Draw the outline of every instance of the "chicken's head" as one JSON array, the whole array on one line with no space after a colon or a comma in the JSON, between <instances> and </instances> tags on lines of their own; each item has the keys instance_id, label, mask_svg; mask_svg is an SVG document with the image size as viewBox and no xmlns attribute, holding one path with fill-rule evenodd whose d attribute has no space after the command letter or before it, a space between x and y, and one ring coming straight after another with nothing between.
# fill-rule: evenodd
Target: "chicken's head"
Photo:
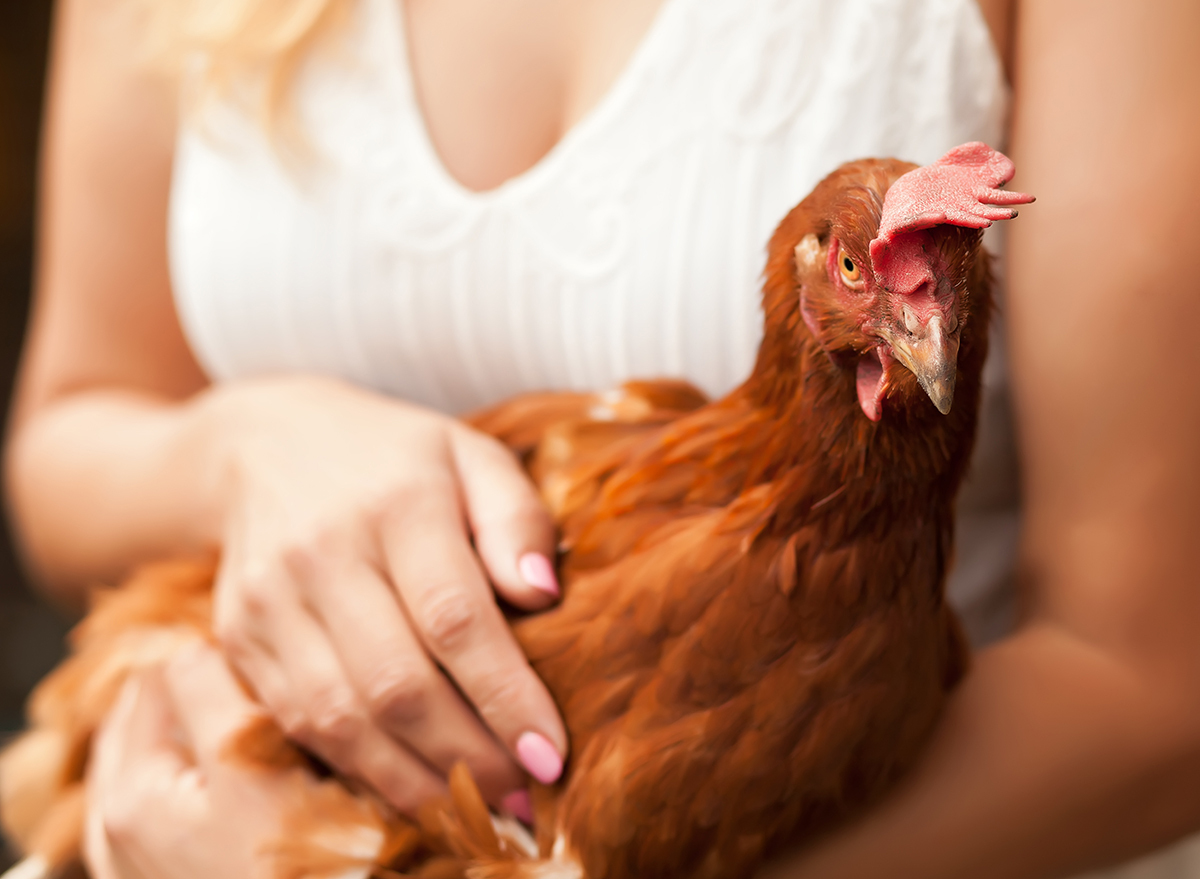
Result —
<instances>
[{"instance_id":1,"label":"chicken's head","mask_svg":"<svg viewBox=\"0 0 1200 879\"><path fill-rule=\"evenodd\" d=\"M976 266L982 228L1017 215L1011 206L1031 202L1032 197L998 188L1013 176L1012 161L979 142L957 147L933 165L918 167L888 159L850 163L825 179L802 205L809 226L795 225L794 262L801 318L815 339L834 363L854 368L859 405L872 422L881 418L884 399L915 390L913 379L941 413L949 413L953 399L958 351L971 308L969 279Z\"/></svg>"}]
</instances>

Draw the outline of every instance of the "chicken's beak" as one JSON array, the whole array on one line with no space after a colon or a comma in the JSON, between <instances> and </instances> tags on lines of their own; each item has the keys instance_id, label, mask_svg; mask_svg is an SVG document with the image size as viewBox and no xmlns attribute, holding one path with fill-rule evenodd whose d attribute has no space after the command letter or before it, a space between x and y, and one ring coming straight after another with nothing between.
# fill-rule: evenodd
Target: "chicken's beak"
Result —
<instances>
[{"instance_id":1,"label":"chicken's beak","mask_svg":"<svg viewBox=\"0 0 1200 879\"><path fill-rule=\"evenodd\" d=\"M948 414L952 405L955 386L957 357L960 337L957 318L952 308L947 310L937 309L926 315L921 315L907 304L901 304L895 325L882 328L882 335L890 345L895 358L915 375L924 390L941 414Z\"/></svg>"}]
</instances>

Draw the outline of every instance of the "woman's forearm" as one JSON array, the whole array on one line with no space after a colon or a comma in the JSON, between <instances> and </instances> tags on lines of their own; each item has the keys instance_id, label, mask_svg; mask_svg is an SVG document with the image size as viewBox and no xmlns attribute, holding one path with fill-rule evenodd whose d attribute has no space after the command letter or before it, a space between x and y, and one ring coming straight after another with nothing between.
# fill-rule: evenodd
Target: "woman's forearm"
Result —
<instances>
[{"instance_id":1,"label":"woman's forearm","mask_svg":"<svg viewBox=\"0 0 1200 879\"><path fill-rule=\"evenodd\" d=\"M1200 781L1200 740L1196 709L1153 680L1149 682L1085 642L1049 625L1036 625L983 652L953 698L923 761L878 809L817 846L774 862L762 876L860 879L869 876L922 879L1027 879L1064 876L1103 864L1115 863L1184 834L1200 819L1200 803L1194 795Z\"/></svg>"},{"instance_id":2,"label":"woman's forearm","mask_svg":"<svg viewBox=\"0 0 1200 879\"><path fill-rule=\"evenodd\" d=\"M183 403L129 391L97 389L62 396L23 420L10 438L6 461L10 507L27 561L35 575L61 601L78 607L91 583L110 582L134 564L150 558L204 550L215 545L219 534L217 498L223 476L211 392L205 392Z\"/></svg>"},{"instance_id":3,"label":"woman's forearm","mask_svg":"<svg viewBox=\"0 0 1200 879\"><path fill-rule=\"evenodd\" d=\"M559 775L567 736L549 692L528 665L494 597L493 588L515 606L533 609L552 603L558 584L527 578L530 558L538 570L550 570L554 530L533 486L507 448L447 416L329 378L295 375L230 381L175 404L127 393L92 391L52 400L20 422L10 450L14 497L31 557L66 597L76 597L82 582L115 578L132 564L220 545L223 561L213 587L212 632L247 684L288 735L344 774L367 782L400 811L413 814L422 802L445 792L443 774L464 759L494 805L527 784L518 761L549 783ZM530 764L518 743L532 741L540 751Z\"/></svg>"}]
</instances>

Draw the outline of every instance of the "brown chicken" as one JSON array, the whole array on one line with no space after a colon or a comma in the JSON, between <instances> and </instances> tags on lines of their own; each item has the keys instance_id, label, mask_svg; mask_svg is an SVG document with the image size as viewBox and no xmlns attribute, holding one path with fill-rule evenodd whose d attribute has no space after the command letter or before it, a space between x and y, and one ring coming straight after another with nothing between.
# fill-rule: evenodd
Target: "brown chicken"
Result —
<instances>
[{"instance_id":1,"label":"brown chicken","mask_svg":"<svg viewBox=\"0 0 1200 879\"><path fill-rule=\"evenodd\" d=\"M966 664L966 648L942 591L952 543L954 497L972 449L991 301L989 269L980 230L1032 198L997 188L1012 178L1012 163L982 144L966 144L923 169L895 160L863 160L840 167L784 218L769 243L763 298L765 333L753 373L743 385L715 403L680 381L635 382L608 394L540 394L517 398L475 417L475 423L521 453L561 529L563 600L557 608L514 624L520 643L560 704L573 750L562 782L535 791L535 840L514 821L490 819L465 770L452 775L453 802L427 809L420 832L330 779L309 778L281 853L280 876L327 876L355 859L305 845L316 830L366 828L388 837L375 866L433 876L502 877L743 877L776 845L820 831L872 802L911 764ZM76 635L76 655L43 684L31 703L31 729L3 758L0 793L10 834L49 869L77 858L82 781L90 736L131 669L160 662L184 639L208 630L211 566L179 564L149 570L103 600ZM240 757L308 776L302 757L266 725L241 736Z\"/></svg>"}]
</instances>

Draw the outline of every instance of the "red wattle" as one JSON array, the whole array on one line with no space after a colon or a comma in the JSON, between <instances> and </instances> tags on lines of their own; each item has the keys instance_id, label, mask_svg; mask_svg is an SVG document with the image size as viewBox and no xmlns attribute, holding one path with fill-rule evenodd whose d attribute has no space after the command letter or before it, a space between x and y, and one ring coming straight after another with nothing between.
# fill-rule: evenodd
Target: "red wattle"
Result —
<instances>
[{"instance_id":1,"label":"red wattle","mask_svg":"<svg viewBox=\"0 0 1200 879\"><path fill-rule=\"evenodd\" d=\"M877 348L865 354L858 361L856 372L856 389L859 402L863 412L872 422L878 422L882 414L882 400L884 395L886 379L886 364L885 359L889 356L883 348Z\"/></svg>"}]
</instances>

